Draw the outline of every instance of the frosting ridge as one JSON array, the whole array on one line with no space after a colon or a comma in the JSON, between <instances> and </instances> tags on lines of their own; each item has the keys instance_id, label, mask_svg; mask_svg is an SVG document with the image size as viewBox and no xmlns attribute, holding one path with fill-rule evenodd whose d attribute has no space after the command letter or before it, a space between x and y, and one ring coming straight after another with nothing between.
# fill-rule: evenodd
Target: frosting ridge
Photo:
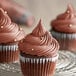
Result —
<instances>
[{"instance_id":1,"label":"frosting ridge","mask_svg":"<svg viewBox=\"0 0 76 76\"><path fill-rule=\"evenodd\" d=\"M20 29L17 24L13 23L6 12L1 8L0 9L0 43L6 43L15 42L20 40L24 38L25 35L24 34L23 30Z\"/></svg>"},{"instance_id":2,"label":"frosting ridge","mask_svg":"<svg viewBox=\"0 0 76 76\"><path fill-rule=\"evenodd\" d=\"M59 45L57 41L52 37L48 31L47 32L43 26L42 27L41 21L42 20L40 20L37 26L32 32L33 33L28 34L23 41L24 42L20 42L19 45L19 49L25 53L27 54L40 56L49 57L53 57L57 55L57 51L59 50Z\"/></svg>"},{"instance_id":3,"label":"frosting ridge","mask_svg":"<svg viewBox=\"0 0 76 76\"><path fill-rule=\"evenodd\" d=\"M63 13L57 16L57 18L51 22L51 24L54 30L55 29L57 31L67 33L75 33L76 31L76 12L72 6L73 5L69 4L67 10Z\"/></svg>"}]
</instances>

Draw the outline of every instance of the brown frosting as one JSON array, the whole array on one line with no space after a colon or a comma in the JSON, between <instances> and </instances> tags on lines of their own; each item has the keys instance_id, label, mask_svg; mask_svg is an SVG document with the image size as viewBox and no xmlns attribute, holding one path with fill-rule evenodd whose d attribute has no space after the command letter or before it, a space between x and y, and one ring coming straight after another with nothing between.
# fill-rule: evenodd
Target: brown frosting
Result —
<instances>
[{"instance_id":1,"label":"brown frosting","mask_svg":"<svg viewBox=\"0 0 76 76\"><path fill-rule=\"evenodd\" d=\"M67 9L65 13L58 15L56 19L51 22L51 24L54 30L55 29L57 31L67 33L76 33L76 12L72 6L72 5L69 4Z\"/></svg>"},{"instance_id":2,"label":"brown frosting","mask_svg":"<svg viewBox=\"0 0 76 76\"><path fill-rule=\"evenodd\" d=\"M27 35L23 41L24 42L20 42L19 45L19 49L23 52L27 54L39 56L50 57L56 56L57 54L58 48L59 50L59 45L57 41L53 38L49 32L45 30L46 29L42 26L41 21L40 19L38 26L37 24L37 26L33 31L33 32Z\"/></svg>"},{"instance_id":3,"label":"brown frosting","mask_svg":"<svg viewBox=\"0 0 76 76\"><path fill-rule=\"evenodd\" d=\"M24 38L25 35L24 34L23 30L17 26L18 25L12 22L11 21L11 20L7 14L7 12L5 12L1 7L0 9L0 43L5 43L16 42Z\"/></svg>"}]
</instances>

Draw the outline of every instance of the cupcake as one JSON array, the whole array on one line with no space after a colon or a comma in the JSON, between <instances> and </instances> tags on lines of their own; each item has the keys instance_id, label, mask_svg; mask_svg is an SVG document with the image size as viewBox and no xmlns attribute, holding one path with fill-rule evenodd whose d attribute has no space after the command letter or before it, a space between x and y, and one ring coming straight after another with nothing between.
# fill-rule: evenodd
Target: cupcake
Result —
<instances>
[{"instance_id":1,"label":"cupcake","mask_svg":"<svg viewBox=\"0 0 76 76\"><path fill-rule=\"evenodd\" d=\"M17 26L18 25L12 22L11 21L11 20L5 11L1 8L0 9L0 63L7 63L14 62L18 61L19 57L17 56L19 56L18 43L20 40L24 38L24 33L22 29Z\"/></svg>"},{"instance_id":2,"label":"cupcake","mask_svg":"<svg viewBox=\"0 0 76 76\"><path fill-rule=\"evenodd\" d=\"M41 21L42 20L40 20L37 26L32 32L33 33L28 34L23 40L22 43L20 40L19 44L20 56L21 69L24 76L53 76L55 71L55 68L58 57L58 53L57 53L59 49L59 45L57 41L52 37L48 31L47 32L43 26L42 27Z\"/></svg>"},{"instance_id":3,"label":"cupcake","mask_svg":"<svg viewBox=\"0 0 76 76\"><path fill-rule=\"evenodd\" d=\"M66 12L65 12L62 14L58 15L56 19L51 22L52 28L51 32L52 32L53 37L55 37L58 41L60 45L60 50L66 50L64 51L68 50L74 52L76 52L76 12L72 6L72 5L69 4L67 9Z\"/></svg>"}]
</instances>

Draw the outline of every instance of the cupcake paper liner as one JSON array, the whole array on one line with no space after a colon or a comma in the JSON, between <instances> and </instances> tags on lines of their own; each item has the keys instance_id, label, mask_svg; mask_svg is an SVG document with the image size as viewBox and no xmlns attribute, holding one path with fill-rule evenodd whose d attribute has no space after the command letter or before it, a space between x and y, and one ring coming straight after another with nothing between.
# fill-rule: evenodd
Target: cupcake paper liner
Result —
<instances>
[{"instance_id":1,"label":"cupcake paper liner","mask_svg":"<svg viewBox=\"0 0 76 76\"><path fill-rule=\"evenodd\" d=\"M31 60L31 63L35 63L35 61L38 62L40 61L40 64L43 60L44 63L46 59L46 62L51 61L51 62L55 62L58 58L58 55L54 57L50 58L27 58L26 56L26 58L20 55L20 60L25 63L26 62L30 62Z\"/></svg>"},{"instance_id":2,"label":"cupcake paper liner","mask_svg":"<svg viewBox=\"0 0 76 76\"><path fill-rule=\"evenodd\" d=\"M68 34L70 33L66 34L68 33L62 33L55 31L52 30L51 32L54 37L64 39L76 39L76 33Z\"/></svg>"},{"instance_id":3,"label":"cupcake paper liner","mask_svg":"<svg viewBox=\"0 0 76 76\"><path fill-rule=\"evenodd\" d=\"M19 56L18 45L16 44L12 45L0 45L0 63L4 63L15 62L17 61Z\"/></svg>"},{"instance_id":4,"label":"cupcake paper liner","mask_svg":"<svg viewBox=\"0 0 76 76\"><path fill-rule=\"evenodd\" d=\"M69 34L65 33L60 33L53 30L51 32L54 38L55 37L57 39L60 45L60 50L67 50L71 51L76 52L76 33Z\"/></svg>"},{"instance_id":5,"label":"cupcake paper liner","mask_svg":"<svg viewBox=\"0 0 76 76\"><path fill-rule=\"evenodd\" d=\"M58 54L56 57L50 58L27 58L20 55L20 59L22 72L24 76L53 76L54 72L55 72L55 68L58 57Z\"/></svg>"}]
</instances>

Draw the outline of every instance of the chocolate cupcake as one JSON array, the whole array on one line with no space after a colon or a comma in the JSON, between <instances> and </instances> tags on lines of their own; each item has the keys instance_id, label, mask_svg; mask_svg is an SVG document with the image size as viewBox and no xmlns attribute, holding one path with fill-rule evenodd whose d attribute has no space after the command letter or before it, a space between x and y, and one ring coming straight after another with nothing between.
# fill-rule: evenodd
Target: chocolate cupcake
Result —
<instances>
[{"instance_id":1,"label":"chocolate cupcake","mask_svg":"<svg viewBox=\"0 0 76 76\"><path fill-rule=\"evenodd\" d=\"M6 63L18 61L19 57L17 56L19 56L18 43L20 40L24 38L24 33L22 29L17 26L18 25L12 22L11 21L11 20L7 14L8 13L4 12L4 11L1 7L0 9L0 63Z\"/></svg>"},{"instance_id":2,"label":"chocolate cupcake","mask_svg":"<svg viewBox=\"0 0 76 76\"><path fill-rule=\"evenodd\" d=\"M57 41L52 37L48 31L47 32L43 26L42 27L41 21L41 19L39 23L37 26L33 31L33 32L27 35L22 42L19 43L20 56L20 60L22 72L24 76L53 76L54 72L55 72L55 68L58 57L58 53L57 53L59 49L59 45Z\"/></svg>"},{"instance_id":3,"label":"chocolate cupcake","mask_svg":"<svg viewBox=\"0 0 76 76\"><path fill-rule=\"evenodd\" d=\"M52 31L51 29L52 34L59 42L60 46L60 50L67 50L71 51L76 52L76 12L72 6L72 5L69 4L67 9L66 12L65 12L62 14L58 15L56 19L51 22L52 27Z\"/></svg>"}]
</instances>

